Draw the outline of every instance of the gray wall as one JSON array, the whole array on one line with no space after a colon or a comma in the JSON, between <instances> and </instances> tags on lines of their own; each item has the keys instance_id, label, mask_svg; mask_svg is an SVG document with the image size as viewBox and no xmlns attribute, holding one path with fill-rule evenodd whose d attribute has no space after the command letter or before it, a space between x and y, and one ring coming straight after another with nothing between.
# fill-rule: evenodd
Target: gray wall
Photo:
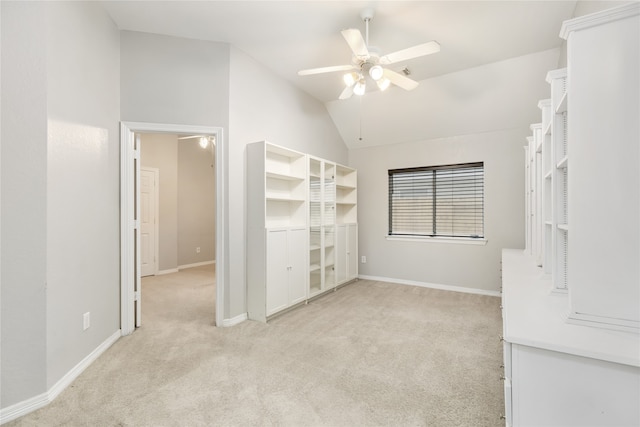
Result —
<instances>
[{"instance_id":1,"label":"gray wall","mask_svg":"<svg viewBox=\"0 0 640 427\"><path fill-rule=\"evenodd\" d=\"M524 152L522 147L529 130L525 128L401 144L353 150L350 155L350 165L358 169L358 196L359 254L367 256L367 264L359 264L359 273L363 275L418 282L471 288L489 291L498 291L500 284L500 254L502 247L515 248L524 247ZM485 236L488 241L485 246L417 241L392 241L386 239L388 228L388 169L473 162L484 161L485 183Z\"/></svg>"},{"instance_id":2,"label":"gray wall","mask_svg":"<svg viewBox=\"0 0 640 427\"><path fill-rule=\"evenodd\" d=\"M159 198L158 203L159 235L157 236L159 253L158 267L159 271L178 269L178 211L177 207L178 199L178 169L177 165L178 149L177 135L165 134L141 134L141 165L159 169Z\"/></svg>"},{"instance_id":3,"label":"gray wall","mask_svg":"<svg viewBox=\"0 0 640 427\"><path fill-rule=\"evenodd\" d=\"M178 266L182 266L215 260L215 226L216 222L215 207L216 196L214 158L211 146L203 149L196 138L188 140L181 140L178 144L178 235L177 254ZM196 252L196 247L200 247L200 253Z\"/></svg>"},{"instance_id":4,"label":"gray wall","mask_svg":"<svg viewBox=\"0 0 640 427\"><path fill-rule=\"evenodd\" d=\"M45 392L102 343L119 330L119 87L119 31L97 3L21 3L2 2L2 183L2 408ZM83 312L91 312L91 328L82 331Z\"/></svg>"},{"instance_id":5,"label":"gray wall","mask_svg":"<svg viewBox=\"0 0 640 427\"><path fill-rule=\"evenodd\" d=\"M0 365L0 401L3 408L46 391L46 229L47 225L46 206L47 142L45 14L42 6L34 3L22 4L1 1L1 49L2 53L1 74L2 95L1 100L1 210L1 283L0 306L2 347Z\"/></svg>"}]
</instances>

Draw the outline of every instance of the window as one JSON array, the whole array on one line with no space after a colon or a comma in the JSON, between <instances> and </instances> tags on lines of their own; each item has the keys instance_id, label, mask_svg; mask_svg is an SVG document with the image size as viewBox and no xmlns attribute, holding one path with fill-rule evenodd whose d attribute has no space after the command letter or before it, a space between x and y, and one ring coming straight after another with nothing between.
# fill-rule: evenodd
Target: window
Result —
<instances>
[{"instance_id":1,"label":"window","mask_svg":"<svg viewBox=\"0 0 640 427\"><path fill-rule=\"evenodd\" d=\"M484 238L484 214L484 179L483 162L465 164L388 170L389 188L389 236L429 236L479 238Z\"/></svg>"}]
</instances>

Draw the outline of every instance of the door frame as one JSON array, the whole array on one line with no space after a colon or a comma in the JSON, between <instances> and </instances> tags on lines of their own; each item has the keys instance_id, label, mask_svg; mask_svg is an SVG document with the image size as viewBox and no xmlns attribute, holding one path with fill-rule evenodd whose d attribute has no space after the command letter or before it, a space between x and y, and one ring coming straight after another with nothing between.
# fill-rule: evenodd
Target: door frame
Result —
<instances>
[{"instance_id":1,"label":"door frame","mask_svg":"<svg viewBox=\"0 0 640 427\"><path fill-rule=\"evenodd\" d=\"M154 260L154 270L153 274L157 275L159 271L159 203L159 169L151 167L143 167L141 164L140 168L140 172L145 171L152 172L154 176L154 183L155 183L153 191L154 195L154 208L155 214L154 221L154 246L153 250Z\"/></svg>"},{"instance_id":2,"label":"door frame","mask_svg":"<svg viewBox=\"0 0 640 427\"><path fill-rule=\"evenodd\" d=\"M139 157L139 148L135 150L135 133L203 134L214 136L216 141L215 159L216 177L216 286L215 319L216 326L222 327L224 317L225 261L227 234L225 227L224 202L227 198L224 160L225 147L222 127L197 126L123 121L120 125L120 235L121 271L120 283L121 305L121 335L131 334L135 329L135 287L136 277L140 272L137 259L135 241L136 233L140 226L136 224L135 211L136 197L135 190L136 172L136 161Z\"/></svg>"}]
</instances>

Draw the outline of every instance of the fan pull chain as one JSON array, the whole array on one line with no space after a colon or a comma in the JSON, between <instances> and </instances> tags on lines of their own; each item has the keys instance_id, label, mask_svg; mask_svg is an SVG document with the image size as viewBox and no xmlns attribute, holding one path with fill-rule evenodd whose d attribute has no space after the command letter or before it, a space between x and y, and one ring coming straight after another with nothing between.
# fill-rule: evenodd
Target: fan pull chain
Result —
<instances>
[{"instance_id":1,"label":"fan pull chain","mask_svg":"<svg viewBox=\"0 0 640 427\"><path fill-rule=\"evenodd\" d=\"M359 102L359 136L358 140L361 141L363 140L362 135L362 98L364 97L360 97Z\"/></svg>"}]
</instances>

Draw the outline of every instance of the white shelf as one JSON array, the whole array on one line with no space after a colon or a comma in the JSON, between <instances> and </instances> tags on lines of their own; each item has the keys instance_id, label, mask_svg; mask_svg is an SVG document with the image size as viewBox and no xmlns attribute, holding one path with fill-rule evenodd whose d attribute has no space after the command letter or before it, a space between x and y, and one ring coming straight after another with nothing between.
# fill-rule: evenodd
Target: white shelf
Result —
<instances>
[{"instance_id":1,"label":"white shelf","mask_svg":"<svg viewBox=\"0 0 640 427\"><path fill-rule=\"evenodd\" d=\"M284 180L289 181L304 181L305 179L306 178L300 176L296 176L274 172L266 171L266 177L269 178Z\"/></svg>"},{"instance_id":2,"label":"white shelf","mask_svg":"<svg viewBox=\"0 0 640 427\"><path fill-rule=\"evenodd\" d=\"M544 176L545 179L551 179L552 177L552 171L548 171Z\"/></svg>"},{"instance_id":3,"label":"white shelf","mask_svg":"<svg viewBox=\"0 0 640 427\"><path fill-rule=\"evenodd\" d=\"M310 245L309 250L312 251L319 250L321 248L320 245Z\"/></svg>"},{"instance_id":4,"label":"white shelf","mask_svg":"<svg viewBox=\"0 0 640 427\"><path fill-rule=\"evenodd\" d=\"M315 271L317 271L321 269L320 265L316 264L311 264L309 268L309 272L312 273Z\"/></svg>"},{"instance_id":5,"label":"white shelf","mask_svg":"<svg viewBox=\"0 0 640 427\"><path fill-rule=\"evenodd\" d=\"M290 202L301 203L305 202L305 199L303 198L290 197L285 195L268 195L270 196L266 196L266 200L269 201L286 202Z\"/></svg>"},{"instance_id":6,"label":"white shelf","mask_svg":"<svg viewBox=\"0 0 640 427\"><path fill-rule=\"evenodd\" d=\"M553 221L545 221L545 225L547 226L551 226L553 225L552 222Z\"/></svg>"},{"instance_id":7,"label":"white shelf","mask_svg":"<svg viewBox=\"0 0 640 427\"><path fill-rule=\"evenodd\" d=\"M543 135L550 135L551 133L552 122L550 121L547 125L545 129L543 131ZM539 152L542 151L538 149L537 151Z\"/></svg>"},{"instance_id":8,"label":"white shelf","mask_svg":"<svg viewBox=\"0 0 640 427\"><path fill-rule=\"evenodd\" d=\"M568 225L569 224L557 224L557 228L560 230L567 231L569 230Z\"/></svg>"}]
</instances>

